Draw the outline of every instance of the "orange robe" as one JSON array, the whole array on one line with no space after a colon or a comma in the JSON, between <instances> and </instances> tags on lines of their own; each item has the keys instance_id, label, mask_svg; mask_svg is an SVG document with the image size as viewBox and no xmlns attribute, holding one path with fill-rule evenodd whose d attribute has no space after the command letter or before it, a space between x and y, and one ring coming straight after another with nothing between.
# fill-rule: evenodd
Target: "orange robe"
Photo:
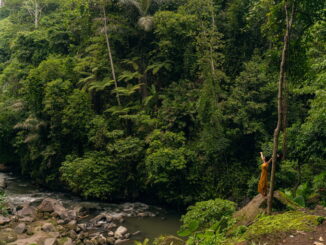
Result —
<instances>
[{"instance_id":1,"label":"orange robe","mask_svg":"<svg viewBox=\"0 0 326 245\"><path fill-rule=\"evenodd\" d=\"M258 192L262 194L263 196L267 196L268 180L268 164L269 163L265 162L261 165L262 169L262 170L258 186Z\"/></svg>"}]
</instances>

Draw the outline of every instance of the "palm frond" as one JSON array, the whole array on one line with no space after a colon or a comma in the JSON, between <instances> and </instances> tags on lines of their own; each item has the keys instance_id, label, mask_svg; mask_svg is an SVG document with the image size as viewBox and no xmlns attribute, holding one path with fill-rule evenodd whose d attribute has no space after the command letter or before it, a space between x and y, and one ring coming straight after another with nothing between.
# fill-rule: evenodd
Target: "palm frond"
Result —
<instances>
[{"instance_id":1,"label":"palm frond","mask_svg":"<svg viewBox=\"0 0 326 245\"><path fill-rule=\"evenodd\" d=\"M88 88L88 90L93 91L102 91L106 89L106 88L111 86L115 84L114 83L115 81L109 78L107 78L100 81L95 81L91 82Z\"/></svg>"},{"instance_id":2,"label":"palm frond","mask_svg":"<svg viewBox=\"0 0 326 245\"><path fill-rule=\"evenodd\" d=\"M115 89L111 92L116 93L117 93L121 96L130 96L136 92L136 91L140 89L141 85L141 84L134 85L134 86L129 84L127 87L119 87Z\"/></svg>"},{"instance_id":3,"label":"palm frond","mask_svg":"<svg viewBox=\"0 0 326 245\"><path fill-rule=\"evenodd\" d=\"M151 31L154 27L154 23L153 18L152 16L144 16L140 18L139 18L138 22L138 26L142 29L147 32Z\"/></svg>"},{"instance_id":4,"label":"palm frond","mask_svg":"<svg viewBox=\"0 0 326 245\"><path fill-rule=\"evenodd\" d=\"M142 76L139 72L135 71L137 72L124 71L122 75L119 76L119 80L124 81L130 81L134 79L140 79Z\"/></svg>"}]
</instances>

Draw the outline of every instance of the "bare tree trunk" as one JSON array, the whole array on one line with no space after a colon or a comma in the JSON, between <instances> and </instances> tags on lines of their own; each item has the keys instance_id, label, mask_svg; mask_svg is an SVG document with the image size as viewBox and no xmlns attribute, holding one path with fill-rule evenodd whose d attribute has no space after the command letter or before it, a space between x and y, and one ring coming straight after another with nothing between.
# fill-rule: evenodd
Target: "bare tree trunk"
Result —
<instances>
[{"instance_id":1,"label":"bare tree trunk","mask_svg":"<svg viewBox=\"0 0 326 245\"><path fill-rule=\"evenodd\" d=\"M39 26L39 22L41 17L43 7L45 7L37 0L29 0L25 2L25 6L27 9L29 13L34 20L34 26L36 30Z\"/></svg>"},{"instance_id":2,"label":"bare tree trunk","mask_svg":"<svg viewBox=\"0 0 326 245\"><path fill-rule=\"evenodd\" d=\"M284 89L286 66L286 59L288 50L290 35L294 14L294 2L293 1L291 15L289 18L288 10L288 6L285 2L286 24L286 29L284 37L284 42L281 60L279 81L278 88L278 120L276 128L274 131L273 148L272 163L272 167L270 184L270 188L269 192L267 205L268 205L267 209L267 213L270 215L272 212L272 205L274 189L275 181L275 174L278 148L280 131L283 123L284 117Z\"/></svg>"},{"instance_id":3,"label":"bare tree trunk","mask_svg":"<svg viewBox=\"0 0 326 245\"><path fill-rule=\"evenodd\" d=\"M113 59L111 49L110 43L108 35L108 26L106 12L105 8L105 4L103 3L102 9L104 22L104 30L105 36L108 52L111 68L113 78L115 86L115 89L119 88L118 87L116 76ZM120 106L121 104L119 93L116 90L116 96L118 105Z\"/></svg>"},{"instance_id":4,"label":"bare tree trunk","mask_svg":"<svg viewBox=\"0 0 326 245\"><path fill-rule=\"evenodd\" d=\"M282 127L283 136L282 149L282 160L285 160L287 156L287 123L288 105L288 90L287 86L286 73L285 75L283 87L283 98L282 102L283 102L282 108L283 106L283 110Z\"/></svg>"},{"instance_id":5,"label":"bare tree trunk","mask_svg":"<svg viewBox=\"0 0 326 245\"><path fill-rule=\"evenodd\" d=\"M37 1L35 1L35 6L34 17L34 21L35 29L39 28L38 27L39 19L39 5Z\"/></svg>"}]
</instances>

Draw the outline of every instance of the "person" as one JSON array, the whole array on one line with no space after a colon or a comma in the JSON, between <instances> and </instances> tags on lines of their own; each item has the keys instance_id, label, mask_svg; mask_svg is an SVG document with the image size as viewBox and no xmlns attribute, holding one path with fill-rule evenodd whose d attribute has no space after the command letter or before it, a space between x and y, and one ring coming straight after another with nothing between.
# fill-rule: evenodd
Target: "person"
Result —
<instances>
[{"instance_id":1,"label":"person","mask_svg":"<svg viewBox=\"0 0 326 245\"><path fill-rule=\"evenodd\" d=\"M272 157L268 162L267 160L264 156L262 152L260 152L261 160L262 158L263 163L261 166L262 169L260 178L258 186L258 192L265 197L267 196L268 182L268 167L271 161L272 161Z\"/></svg>"}]
</instances>

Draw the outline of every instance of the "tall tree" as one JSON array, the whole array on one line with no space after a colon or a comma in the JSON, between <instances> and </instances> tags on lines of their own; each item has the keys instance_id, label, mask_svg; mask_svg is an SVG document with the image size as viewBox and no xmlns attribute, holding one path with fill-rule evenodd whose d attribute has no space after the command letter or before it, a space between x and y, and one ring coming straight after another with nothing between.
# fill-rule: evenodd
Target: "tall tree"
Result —
<instances>
[{"instance_id":1,"label":"tall tree","mask_svg":"<svg viewBox=\"0 0 326 245\"><path fill-rule=\"evenodd\" d=\"M286 72L287 56L290 38L290 34L292 27L293 20L295 11L295 0L291 4L291 11L289 14L289 4L286 0L284 7L285 11L286 31L285 29L283 48L281 59L280 68L279 80L278 85L278 120L276 128L274 132L273 147L272 164L272 168L270 186L269 194L268 199L268 204L267 213L271 215L272 209L272 205L274 189L275 181L275 172L276 168L277 154L279 142L279 137L282 126L287 126L284 123L286 118L285 115L285 104L286 106L285 99L285 95L284 91L286 82Z\"/></svg>"},{"instance_id":2,"label":"tall tree","mask_svg":"<svg viewBox=\"0 0 326 245\"><path fill-rule=\"evenodd\" d=\"M26 8L33 19L34 21L34 25L35 29L37 29L39 25L39 22L41 18L41 16L44 6L39 0L26 0L24 4L25 8Z\"/></svg>"}]
</instances>

